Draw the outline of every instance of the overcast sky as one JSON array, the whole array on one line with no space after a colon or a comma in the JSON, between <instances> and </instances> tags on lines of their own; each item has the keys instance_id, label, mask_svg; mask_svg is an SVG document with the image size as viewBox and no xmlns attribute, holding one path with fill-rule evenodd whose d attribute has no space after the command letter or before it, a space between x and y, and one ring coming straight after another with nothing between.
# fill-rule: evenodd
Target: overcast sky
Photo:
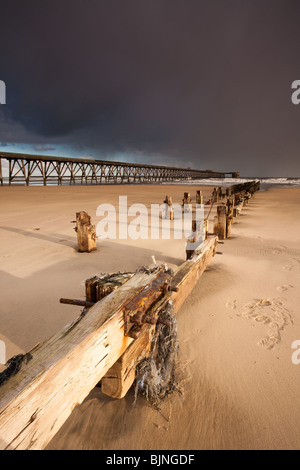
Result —
<instances>
[{"instance_id":1,"label":"overcast sky","mask_svg":"<svg viewBox=\"0 0 300 470\"><path fill-rule=\"evenodd\" d=\"M300 107L291 103L292 82L300 78L300 0L37 0L1 1L0 53L0 79L6 82L6 105L0 105L0 149L4 151L18 151L52 155L81 156L227 171L240 171L243 176L300 176Z\"/></svg>"}]
</instances>

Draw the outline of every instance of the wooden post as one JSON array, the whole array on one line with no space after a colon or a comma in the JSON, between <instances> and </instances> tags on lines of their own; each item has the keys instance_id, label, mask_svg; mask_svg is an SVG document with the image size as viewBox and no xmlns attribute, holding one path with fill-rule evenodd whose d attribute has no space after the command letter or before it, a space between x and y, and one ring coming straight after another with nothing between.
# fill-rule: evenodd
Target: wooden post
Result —
<instances>
[{"instance_id":1,"label":"wooden post","mask_svg":"<svg viewBox=\"0 0 300 470\"><path fill-rule=\"evenodd\" d=\"M249 201L250 197L251 199L251 194L250 192L246 192L244 196L244 205L247 205Z\"/></svg>"},{"instance_id":2,"label":"wooden post","mask_svg":"<svg viewBox=\"0 0 300 470\"><path fill-rule=\"evenodd\" d=\"M202 206L203 202L203 198L202 191L198 190L196 192L196 204L201 204Z\"/></svg>"},{"instance_id":3,"label":"wooden post","mask_svg":"<svg viewBox=\"0 0 300 470\"><path fill-rule=\"evenodd\" d=\"M85 285L86 301L93 302L97 302L108 295L126 282L132 277L133 277L134 273L127 273L129 272L122 273L118 273L99 276L95 276L86 280Z\"/></svg>"},{"instance_id":4,"label":"wooden post","mask_svg":"<svg viewBox=\"0 0 300 470\"><path fill-rule=\"evenodd\" d=\"M218 217L216 216L214 216L213 223L213 234L217 235L218 231Z\"/></svg>"},{"instance_id":5,"label":"wooden post","mask_svg":"<svg viewBox=\"0 0 300 470\"><path fill-rule=\"evenodd\" d=\"M192 234L189 236L187 244L188 243L194 244L199 240L200 236L199 227L197 223L197 220L193 219L192 222ZM191 257L195 250L194 249L190 250L191 249L187 249L186 252L186 259L188 259Z\"/></svg>"},{"instance_id":6,"label":"wooden post","mask_svg":"<svg viewBox=\"0 0 300 470\"><path fill-rule=\"evenodd\" d=\"M96 250L96 231L95 226L91 224L91 218L86 212L83 211L76 213L76 226L75 231L77 232L78 250L80 252L90 252Z\"/></svg>"},{"instance_id":7,"label":"wooden post","mask_svg":"<svg viewBox=\"0 0 300 470\"><path fill-rule=\"evenodd\" d=\"M233 220L233 201L232 199L228 199L227 202L227 207L226 226L226 238L230 238L231 234L231 227Z\"/></svg>"},{"instance_id":8,"label":"wooden post","mask_svg":"<svg viewBox=\"0 0 300 470\"><path fill-rule=\"evenodd\" d=\"M164 201L164 204L165 202L168 206L172 206L172 197L171 197L167 195Z\"/></svg>"},{"instance_id":9,"label":"wooden post","mask_svg":"<svg viewBox=\"0 0 300 470\"><path fill-rule=\"evenodd\" d=\"M214 232L216 236L217 235L220 240L222 240L226 239L226 230L227 222L226 224L227 209L225 205L223 205L217 207L217 223L214 228Z\"/></svg>"},{"instance_id":10,"label":"wooden post","mask_svg":"<svg viewBox=\"0 0 300 470\"><path fill-rule=\"evenodd\" d=\"M169 218L170 220L174 220L174 212L173 208L172 197L171 197L167 195L164 201L167 207L166 208L166 218Z\"/></svg>"},{"instance_id":11,"label":"wooden post","mask_svg":"<svg viewBox=\"0 0 300 470\"><path fill-rule=\"evenodd\" d=\"M242 200L238 200L241 201L236 205L234 207L233 212L233 216L236 217L240 214L243 208L243 202Z\"/></svg>"},{"instance_id":12,"label":"wooden post","mask_svg":"<svg viewBox=\"0 0 300 470\"><path fill-rule=\"evenodd\" d=\"M184 194L183 203L182 203L184 211L187 212L191 212L192 208L191 207L191 198L190 193L186 192Z\"/></svg>"},{"instance_id":13,"label":"wooden post","mask_svg":"<svg viewBox=\"0 0 300 470\"><path fill-rule=\"evenodd\" d=\"M191 202L191 198L190 193L186 192L184 193L183 204L190 204Z\"/></svg>"},{"instance_id":14,"label":"wooden post","mask_svg":"<svg viewBox=\"0 0 300 470\"><path fill-rule=\"evenodd\" d=\"M204 239L206 240L208 237L208 221L209 223L208 219L205 219L204 222Z\"/></svg>"},{"instance_id":15,"label":"wooden post","mask_svg":"<svg viewBox=\"0 0 300 470\"><path fill-rule=\"evenodd\" d=\"M218 202L218 194L216 189L215 187L212 193L212 202Z\"/></svg>"}]
</instances>

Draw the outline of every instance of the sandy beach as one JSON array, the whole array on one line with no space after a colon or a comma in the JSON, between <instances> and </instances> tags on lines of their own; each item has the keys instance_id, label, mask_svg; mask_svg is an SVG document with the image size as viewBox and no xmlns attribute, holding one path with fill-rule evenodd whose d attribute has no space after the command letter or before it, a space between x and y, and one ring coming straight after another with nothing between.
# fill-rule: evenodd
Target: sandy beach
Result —
<instances>
[{"instance_id":1,"label":"sandy beach","mask_svg":"<svg viewBox=\"0 0 300 470\"><path fill-rule=\"evenodd\" d=\"M180 350L176 377L178 389L157 408L151 407L143 397L139 397L135 407L133 389L121 401L102 395L100 388L95 388L81 405L76 408L46 449L165 449L300 449L300 421L299 408L300 366L292 363L292 342L300 339L299 289L300 271L300 223L297 214L300 197L300 188L273 188L256 194L233 224L231 238L219 243L218 252L178 314L178 326ZM85 210L91 215L93 223L97 223L96 209L102 203L118 204L118 195L128 195L128 204L142 203L149 207L151 203L162 203L168 193L175 202L181 203L184 191L190 191L193 198L197 188L184 185L129 185L125 186L31 187L0 187L0 282L1 288L0 339L6 343L7 357L30 350L36 343L41 342L78 317L81 308L58 304L61 297L84 299L84 281L96 274L119 271L135 271L138 267L152 264L153 254L158 262L165 262L171 267L179 266L185 259L185 242L181 240L98 240L98 250L92 253L78 253L73 221L77 211ZM209 198L212 188L202 187L205 201Z\"/></svg>"}]
</instances>

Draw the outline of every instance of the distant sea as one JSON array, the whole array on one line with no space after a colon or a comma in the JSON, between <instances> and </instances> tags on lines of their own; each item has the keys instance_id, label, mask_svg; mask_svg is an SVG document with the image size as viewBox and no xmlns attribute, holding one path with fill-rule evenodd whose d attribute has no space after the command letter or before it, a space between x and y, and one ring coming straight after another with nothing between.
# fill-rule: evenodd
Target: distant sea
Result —
<instances>
[{"instance_id":1,"label":"distant sea","mask_svg":"<svg viewBox=\"0 0 300 470\"><path fill-rule=\"evenodd\" d=\"M290 177L259 177L231 178L212 178L192 180L193 179L185 180L180 180L168 181L160 183L159 182L143 183L134 183L133 181L129 184L149 184L180 185L184 185L205 186L203 185L218 187L228 187L233 185L250 181L260 181L260 190L266 190L272 187L300 187L300 178ZM30 182L30 186L43 186L43 181L40 176L32 176ZM47 182L47 186L57 186L57 177L50 177ZM4 167L3 176L4 184L8 185L8 170ZM19 179L17 178L13 181L13 185L24 185L25 183L23 178ZM81 181L81 177L77 177L76 185L80 185ZM115 184L112 180L106 183L102 183L102 185L108 184L109 185ZM69 185L69 181L63 181L62 185L66 186ZM117 183L121 184L121 180L119 178Z\"/></svg>"},{"instance_id":2,"label":"distant sea","mask_svg":"<svg viewBox=\"0 0 300 470\"><path fill-rule=\"evenodd\" d=\"M225 187L231 186L235 184L244 183L250 181L260 181L260 190L266 190L272 187L300 187L300 178L290 177L249 177L245 178L214 178L208 179L190 180L167 182L162 184L185 184L198 186L202 185L206 185L218 187L220 186Z\"/></svg>"}]
</instances>

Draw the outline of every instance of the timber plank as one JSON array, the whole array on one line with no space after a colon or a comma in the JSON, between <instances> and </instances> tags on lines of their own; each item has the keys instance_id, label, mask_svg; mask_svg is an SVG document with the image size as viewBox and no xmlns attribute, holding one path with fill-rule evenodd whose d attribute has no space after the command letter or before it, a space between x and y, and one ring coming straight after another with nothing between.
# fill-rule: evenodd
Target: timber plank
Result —
<instances>
[{"instance_id":1,"label":"timber plank","mask_svg":"<svg viewBox=\"0 0 300 470\"><path fill-rule=\"evenodd\" d=\"M143 330L140 335L127 349L114 365L101 380L101 387L102 392L114 398L123 398L131 387L135 379L135 374L136 366L141 359L150 356L151 346L150 342L154 331L154 328L144 324ZM213 236L207 238L200 250L196 250L191 258L179 267L171 283L174 287L178 287L178 292L173 292L172 295L166 294L166 297L172 298L174 305L174 313L177 314L185 300L193 289L214 255L217 248L217 237Z\"/></svg>"},{"instance_id":2,"label":"timber plank","mask_svg":"<svg viewBox=\"0 0 300 470\"><path fill-rule=\"evenodd\" d=\"M87 314L65 328L31 352L33 357L28 363L23 365L20 371L0 388L0 449L43 449L61 427L71 413L74 407L85 399L89 392L119 359L134 340L124 335L124 324L123 307L158 275L140 273L135 275L126 283L90 308ZM196 250L193 256L179 267L171 284L179 288L178 292L172 294L176 313L196 284L215 252L217 244L217 237L209 237L200 250ZM145 325L145 336L141 335L139 341L121 361L125 367L124 382L127 388L132 384L135 376L134 372L137 359L147 354L150 346L151 329Z\"/></svg>"},{"instance_id":3,"label":"timber plank","mask_svg":"<svg viewBox=\"0 0 300 470\"><path fill-rule=\"evenodd\" d=\"M172 281L172 285L178 287L178 292L174 292L172 295L172 301L173 299L175 313L177 313L184 301L191 292L197 283L201 275L202 275L216 251L218 238L215 236L209 236L200 250L195 250L194 254L191 258L181 265L175 274L174 278Z\"/></svg>"},{"instance_id":4,"label":"timber plank","mask_svg":"<svg viewBox=\"0 0 300 470\"><path fill-rule=\"evenodd\" d=\"M154 278L156 274L139 273L122 286L100 301L91 308L85 316L80 318L72 324L64 328L60 332L32 351L32 358L28 363L23 365L20 371L0 387L0 449L43 449L57 432L71 413L74 407L82 402L93 388L123 353L134 339L124 336L124 323L122 307L127 302Z\"/></svg>"}]
</instances>

